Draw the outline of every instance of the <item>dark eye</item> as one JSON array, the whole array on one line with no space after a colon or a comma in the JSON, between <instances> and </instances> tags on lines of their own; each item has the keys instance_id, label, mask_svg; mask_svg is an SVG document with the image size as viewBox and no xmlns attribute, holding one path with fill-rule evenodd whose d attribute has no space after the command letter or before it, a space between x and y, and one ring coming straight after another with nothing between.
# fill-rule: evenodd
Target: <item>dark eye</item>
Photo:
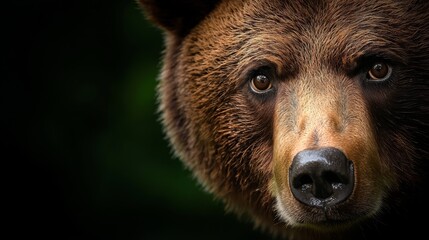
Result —
<instances>
[{"instance_id":1,"label":"dark eye","mask_svg":"<svg viewBox=\"0 0 429 240\"><path fill-rule=\"evenodd\" d=\"M267 76L260 74L251 79L250 86L253 92L254 91L256 93L264 93L271 89L272 88L272 84L270 80Z\"/></svg>"},{"instance_id":2,"label":"dark eye","mask_svg":"<svg viewBox=\"0 0 429 240\"><path fill-rule=\"evenodd\" d=\"M386 80L390 77L392 72L392 68L387 64L382 62L377 62L379 63L376 63L369 69L367 77L368 80L377 81L382 81Z\"/></svg>"}]
</instances>

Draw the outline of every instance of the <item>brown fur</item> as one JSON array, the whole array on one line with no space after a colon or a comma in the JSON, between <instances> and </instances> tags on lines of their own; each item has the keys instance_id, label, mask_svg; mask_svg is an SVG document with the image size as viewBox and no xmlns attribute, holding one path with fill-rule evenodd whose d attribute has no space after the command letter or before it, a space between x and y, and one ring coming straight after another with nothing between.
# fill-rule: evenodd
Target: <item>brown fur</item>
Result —
<instances>
[{"instance_id":1,"label":"brown fur","mask_svg":"<svg viewBox=\"0 0 429 240\"><path fill-rule=\"evenodd\" d=\"M404 197L401 193L421 180L419 169L426 169L422 162L428 158L429 76L429 4L424 1L396 1L392 0L370 1L290 1L270 0L210 2L207 6L197 1L188 1L182 6L172 1L154 1L140 0L150 18L166 30L166 49L159 91L160 107L166 132L177 154L207 189L225 201L229 209L250 215L258 226L280 236L287 236L291 239L339 238L355 231L349 226L356 226L363 220L380 215L397 200L392 196ZM356 183L354 191L350 199L326 213L304 206L292 197L288 183L288 170L294 155L303 149L325 147L338 147L354 163ZM385 59L394 67L393 80L386 83L370 83L364 79L366 58L375 57ZM267 69L275 85L275 91L262 98L249 91L248 82L251 72L261 68ZM316 223L323 220L326 214L335 219L347 221L347 227L320 226Z\"/></svg>"}]
</instances>

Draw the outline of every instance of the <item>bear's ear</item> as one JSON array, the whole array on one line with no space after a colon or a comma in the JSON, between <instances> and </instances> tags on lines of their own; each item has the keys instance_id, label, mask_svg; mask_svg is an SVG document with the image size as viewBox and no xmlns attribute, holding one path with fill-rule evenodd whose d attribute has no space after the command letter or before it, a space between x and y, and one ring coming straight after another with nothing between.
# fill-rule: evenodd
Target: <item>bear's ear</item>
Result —
<instances>
[{"instance_id":1,"label":"bear's ear","mask_svg":"<svg viewBox=\"0 0 429 240\"><path fill-rule=\"evenodd\" d=\"M180 36L184 36L206 16L215 6L218 0L137 0L151 21L152 21L167 31Z\"/></svg>"}]
</instances>

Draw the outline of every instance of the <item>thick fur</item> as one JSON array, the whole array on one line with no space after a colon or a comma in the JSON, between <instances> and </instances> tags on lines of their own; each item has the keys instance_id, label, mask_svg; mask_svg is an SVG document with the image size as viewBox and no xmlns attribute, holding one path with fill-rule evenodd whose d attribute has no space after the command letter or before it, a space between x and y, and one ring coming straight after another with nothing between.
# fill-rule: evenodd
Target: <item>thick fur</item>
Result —
<instances>
[{"instance_id":1,"label":"thick fur","mask_svg":"<svg viewBox=\"0 0 429 240\"><path fill-rule=\"evenodd\" d=\"M153 1L142 0L141 4L150 18L166 31L164 64L159 89L160 108L166 132L177 154L205 187L216 196L224 200L229 210L249 215L257 226L275 235L292 239L366 239L395 236L399 229L411 235L422 230L420 220L415 220L420 212L426 220L427 209L421 190L425 190L429 144L429 3L425 1L398 1L392 0L370 1L357 0L343 1L290 1L286 0L216 1L185 1L184 8L176 1ZM304 206L292 197L288 184L288 170L294 155L301 150L328 146L341 149L354 164L356 182L352 197L338 207L324 211ZM366 79L368 66L372 61L386 61L392 68L392 77L385 82L372 82ZM263 71L273 80L274 90L264 95L254 94L249 87L249 80L255 72ZM343 224L324 224L325 217L334 219Z\"/></svg>"}]
</instances>

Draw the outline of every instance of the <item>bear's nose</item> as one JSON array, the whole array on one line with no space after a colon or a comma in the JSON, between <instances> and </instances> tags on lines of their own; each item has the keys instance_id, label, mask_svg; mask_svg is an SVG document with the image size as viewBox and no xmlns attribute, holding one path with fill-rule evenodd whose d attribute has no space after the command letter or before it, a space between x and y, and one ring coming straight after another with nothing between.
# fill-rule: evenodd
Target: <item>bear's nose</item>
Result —
<instances>
[{"instance_id":1,"label":"bear's nose","mask_svg":"<svg viewBox=\"0 0 429 240\"><path fill-rule=\"evenodd\" d=\"M347 159L344 153L338 149L329 147L324 148L300 151L294 158L289 171L289 182L292 193L295 198L302 203L310 206L323 208L333 206L347 199L352 193L354 185L354 174L353 163Z\"/></svg>"}]
</instances>

